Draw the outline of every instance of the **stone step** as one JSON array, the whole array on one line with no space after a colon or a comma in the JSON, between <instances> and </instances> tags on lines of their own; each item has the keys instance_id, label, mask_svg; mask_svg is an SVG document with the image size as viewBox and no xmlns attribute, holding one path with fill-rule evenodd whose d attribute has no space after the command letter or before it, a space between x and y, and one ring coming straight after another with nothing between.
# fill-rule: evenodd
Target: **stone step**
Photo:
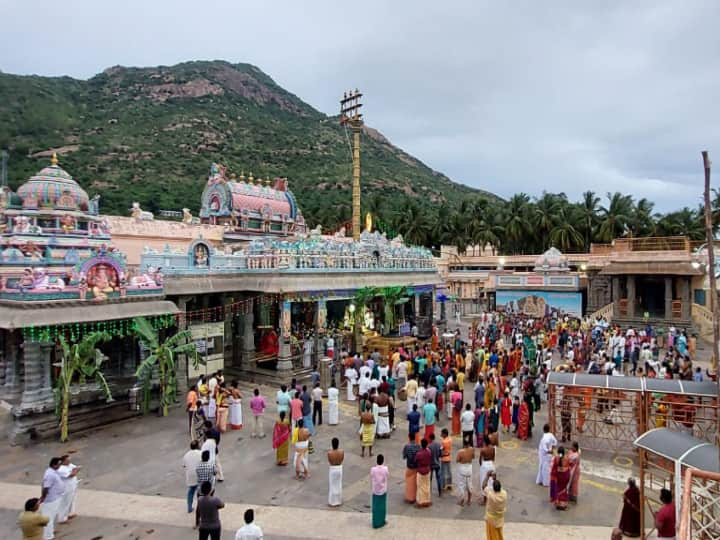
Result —
<instances>
[{"instance_id":1,"label":"stone step","mask_svg":"<svg viewBox=\"0 0 720 540\"><path fill-rule=\"evenodd\" d=\"M70 408L69 431L71 438L81 433L116 422L140 416L142 411L130 409L129 400L125 398L108 403L97 402ZM31 415L16 417L10 436L11 444L21 444L33 440L39 440L55 438L59 438L60 430L58 417L52 412L36 413Z\"/></svg>"}]
</instances>

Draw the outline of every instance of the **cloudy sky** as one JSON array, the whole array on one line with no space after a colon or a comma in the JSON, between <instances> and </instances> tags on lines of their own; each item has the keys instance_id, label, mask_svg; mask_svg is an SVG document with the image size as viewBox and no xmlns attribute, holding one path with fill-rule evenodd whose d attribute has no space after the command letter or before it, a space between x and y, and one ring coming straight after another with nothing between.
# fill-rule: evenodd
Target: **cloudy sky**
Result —
<instances>
[{"instance_id":1,"label":"cloudy sky","mask_svg":"<svg viewBox=\"0 0 720 540\"><path fill-rule=\"evenodd\" d=\"M89 77L111 65L151 66L195 59L219 59L256 64L286 88L325 113L336 114L341 91L356 86L365 93L365 120L404 149L455 180L506 196L521 191L538 196L543 190L564 191L573 199L589 188L599 193L619 191L654 200L659 211L698 205L702 191L701 149L707 149L720 161L720 37L720 2L713 0L596 2L517 0L512 2L396 0L354 2L324 1L169 0L106 2L94 0L0 0L0 70L13 73Z\"/></svg>"}]
</instances>

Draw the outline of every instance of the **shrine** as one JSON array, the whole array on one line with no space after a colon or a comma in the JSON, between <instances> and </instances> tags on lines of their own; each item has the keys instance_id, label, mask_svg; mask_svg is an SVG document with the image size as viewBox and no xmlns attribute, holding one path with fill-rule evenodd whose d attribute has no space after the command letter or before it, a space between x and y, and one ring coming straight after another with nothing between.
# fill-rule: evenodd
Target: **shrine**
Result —
<instances>
[{"instance_id":1,"label":"shrine","mask_svg":"<svg viewBox=\"0 0 720 540\"><path fill-rule=\"evenodd\" d=\"M16 438L40 436L55 429L53 388L56 374L55 362L60 360L57 345L60 336L73 343L89 332L102 331L109 333L113 338L100 348L108 358L106 376L114 395L125 397L129 387L134 384L134 372L141 353L136 339L131 332L132 317L148 316L157 327L175 325L176 305L164 299L163 274L154 268L139 274L128 267L124 254L114 246L107 220L99 214L99 195L91 198L58 163L57 157L53 155L52 163L13 192L6 188L0 193L0 384L3 399L12 405L14 421L11 436ZM93 385L79 386L76 401L78 413L96 405L100 390ZM118 408L110 405L99 407L107 418L111 418Z\"/></svg>"}]
</instances>

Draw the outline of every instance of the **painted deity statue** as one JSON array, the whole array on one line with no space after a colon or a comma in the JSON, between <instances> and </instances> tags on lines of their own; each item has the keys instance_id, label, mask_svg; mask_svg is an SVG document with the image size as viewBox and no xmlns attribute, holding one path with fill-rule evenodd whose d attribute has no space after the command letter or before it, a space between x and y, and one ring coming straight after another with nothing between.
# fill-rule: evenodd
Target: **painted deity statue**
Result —
<instances>
[{"instance_id":1,"label":"painted deity statue","mask_svg":"<svg viewBox=\"0 0 720 540\"><path fill-rule=\"evenodd\" d=\"M89 281L89 283L95 299L99 301L106 300L108 294L114 291L112 279L108 271L108 267L103 264L96 266L92 281Z\"/></svg>"}]
</instances>

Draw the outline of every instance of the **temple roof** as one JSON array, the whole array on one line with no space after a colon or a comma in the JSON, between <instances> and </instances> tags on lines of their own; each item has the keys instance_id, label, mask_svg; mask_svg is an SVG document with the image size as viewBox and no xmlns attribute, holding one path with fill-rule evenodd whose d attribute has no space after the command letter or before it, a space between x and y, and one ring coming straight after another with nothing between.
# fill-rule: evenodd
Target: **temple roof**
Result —
<instances>
[{"instance_id":1,"label":"temple roof","mask_svg":"<svg viewBox=\"0 0 720 540\"><path fill-rule=\"evenodd\" d=\"M17 194L26 206L30 206L34 201L37 206L55 206L59 198L64 195L68 195L77 207L87 211L89 196L70 175L58 165L57 155L53 155L52 164L44 168L17 189Z\"/></svg>"},{"instance_id":2,"label":"temple roof","mask_svg":"<svg viewBox=\"0 0 720 540\"><path fill-rule=\"evenodd\" d=\"M569 270L567 257L561 253L556 247L551 247L536 259L534 271L537 272L565 272Z\"/></svg>"}]
</instances>

